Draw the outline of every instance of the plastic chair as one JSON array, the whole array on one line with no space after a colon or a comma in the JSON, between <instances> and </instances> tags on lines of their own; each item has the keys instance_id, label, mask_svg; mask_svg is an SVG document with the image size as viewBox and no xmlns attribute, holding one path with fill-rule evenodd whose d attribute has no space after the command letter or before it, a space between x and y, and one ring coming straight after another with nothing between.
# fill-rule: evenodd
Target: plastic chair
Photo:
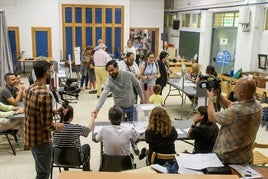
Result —
<instances>
[{"instance_id":1,"label":"plastic chair","mask_svg":"<svg viewBox=\"0 0 268 179\"><path fill-rule=\"evenodd\" d=\"M83 162L81 161L79 149L74 147L75 148L69 148L53 147L53 154L51 172L51 179L52 179L53 169L54 167L58 167L59 168L59 172L61 172L61 168L67 169L71 168L78 169L85 169L89 170L90 166L87 166L87 165L89 158L89 157Z\"/></svg>"},{"instance_id":2,"label":"plastic chair","mask_svg":"<svg viewBox=\"0 0 268 179\"><path fill-rule=\"evenodd\" d=\"M112 155L102 154L101 159L100 168L99 166L99 171L120 172L118 171L121 171L136 168L135 165L134 163L133 165L133 160L130 155L125 155L121 156L117 155Z\"/></svg>"},{"instance_id":3,"label":"plastic chair","mask_svg":"<svg viewBox=\"0 0 268 179\"><path fill-rule=\"evenodd\" d=\"M256 150L254 150L253 153L253 165L260 165L264 166L268 164L268 157L266 156L260 152ZM254 149L259 148L268 149L268 144L260 144L255 142L254 145Z\"/></svg>"},{"instance_id":4,"label":"plastic chair","mask_svg":"<svg viewBox=\"0 0 268 179\"><path fill-rule=\"evenodd\" d=\"M155 163L157 159L162 160L170 161L171 160L175 159L176 154L164 154L153 152L151 156L151 164L155 164Z\"/></svg>"},{"instance_id":5,"label":"plastic chair","mask_svg":"<svg viewBox=\"0 0 268 179\"><path fill-rule=\"evenodd\" d=\"M5 135L7 140L8 140L10 147L11 148L14 155L16 156L16 152L10 141L9 137L8 136L9 134L13 136L16 143L17 143L18 140L17 135L18 130L8 130L6 131L0 131L0 135Z\"/></svg>"}]
</instances>

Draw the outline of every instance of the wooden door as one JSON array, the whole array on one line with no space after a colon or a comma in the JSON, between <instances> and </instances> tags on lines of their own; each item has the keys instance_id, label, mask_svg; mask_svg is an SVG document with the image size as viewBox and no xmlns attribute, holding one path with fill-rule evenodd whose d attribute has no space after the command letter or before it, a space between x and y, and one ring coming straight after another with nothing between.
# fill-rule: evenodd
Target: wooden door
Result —
<instances>
[{"instance_id":1,"label":"wooden door","mask_svg":"<svg viewBox=\"0 0 268 179\"><path fill-rule=\"evenodd\" d=\"M32 27L32 47L33 57L43 56L46 57L52 57L52 53L51 36L51 28L49 27Z\"/></svg>"}]
</instances>

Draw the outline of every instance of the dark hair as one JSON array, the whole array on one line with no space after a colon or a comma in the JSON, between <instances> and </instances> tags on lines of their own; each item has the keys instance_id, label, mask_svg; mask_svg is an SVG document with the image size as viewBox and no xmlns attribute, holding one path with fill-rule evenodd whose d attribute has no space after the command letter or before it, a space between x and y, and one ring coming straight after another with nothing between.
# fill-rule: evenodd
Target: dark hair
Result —
<instances>
[{"instance_id":1,"label":"dark hair","mask_svg":"<svg viewBox=\"0 0 268 179\"><path fill-rule=\"evenodd\" d=\"M133 53L134 56L134 53L132 52L127 52L126 57L130 57Z\"/></svg>"},{"instance_id":2,"label":"dark hair","mask_svg":"<svg viewBox=\"0 0 268 179\"><path fill-rule=\"evenodd\" d=\"M16 75L13 73L6 73L4 77L6 82L7 80L9 77L9 76Z\"/></svg>"},{"instance_id":3,"label":"dark hair","mask_svg":"<svg viewBox=\"0 0 268 179\"><path fill-rule=\"evenodd\" d=\"M166 57L168 56L168 52L164 51L161 51L159 55L159 59L162 60Z\"/></svg>"},{"instance_id":4,"label":"dark hair","mask_svg":"<svg viewBox=\"0 0 268 179\"><path fill-rule=\"evenodd\" d=\"M211 124L213 123L209 121L208 116L207 110L207 106L199 106L197 110L200 114L204 116L202 120L199 122L202 124Z\"/></svg>"},{"instance_id":5,"label":"dark hair","mask_svg":"<svg viewBox=\"0 0 268 179\"><path fill-rule=\"evenodd\" d=\"M156 94L160 94L161 90L162 89L160 85L156 84L153 88L153 92Z\"/></svg>"},{"instance_id":6,"label":"dark hair","mask_svg":"<svg viewBox=\"0 0 268 179\"><path fill-rule=\"evenodd\" d=\"M216 77L217 77L217 72L215 70L214 66L210 65L208 65L206 69L206 73L210 75L212 75Z\"/></svg>"},{"instance_id":7,"label":"dark hair","mask_svg":"<svg viewBox=\"0 0 268 179\"><path fill-rule=\"evenodd\" d=\"M149 52L147 55L147 58L149 58L149 56L153 54L154 56L154 53L153 52Z\"/></svg>"},{"instance_id":8,"label":"dark hair","mask_svg":"<svg viewBox=\"0 0 268 179\"><path fill-rule=\"evenodd\" d=\"M115 60L111 60L107 62L109 63L106 64L106 71L110 65L113 65L114 68L117 68L118 66L117 62Z\"/></svg>"},{"instance_id":9,"label":"dark hair","mask_svg":"<svg viewBox=\"0 0 268 179\"><path fill-rule=\"evenodd\" d=\"M114 105L114 106L110 108L108 113L109 117L108 115L110 122L111 120L112 125L120 125L121 121L123 117L123 113L122 109L118 106Z\"/></svg>"},{"instance_id":10,"label":"dark hair","mask_svg":"<svg viewBox=\"0 0 268 179\"><path fill-rule=\"evenodd\" d=\"M61 119L60 122L66 122L70 120L70 118L73 118L73 113L74 111L72 106L70 105L69 104L66 108L69 110L67 111L66 115L64 115L62 114L64 113L60 114Z\"/></svg>"},{"instance_id":11,"label":"dark hair","mask_svg":"<svg viewBox=\"0 0 268 179\"><path fill-rule=\"evenodd\" d=\"M40 60L42 61L37 61L34 65L34 71L37 79L41 79L47 71L49 68L50 70L51 64L50 62L49 64L49 62L45 60Z\"/></svg>"}]
</instances>

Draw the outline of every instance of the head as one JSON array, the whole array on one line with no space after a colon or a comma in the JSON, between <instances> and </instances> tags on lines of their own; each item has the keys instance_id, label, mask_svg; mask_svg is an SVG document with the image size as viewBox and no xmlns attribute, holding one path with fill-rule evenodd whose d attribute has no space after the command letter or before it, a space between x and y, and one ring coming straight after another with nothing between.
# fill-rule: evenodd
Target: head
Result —
<instances>
[{"instance_id":1,"label":"head","mask_svg":"<svg viewBox=\"0 0 268 179\"><path fill-rule=\"evenodd\" d=\"M101 43L102 44L99 44L100 49L103 49L105 52L107 48L105 44Z\"/></svg>"},{"instance_id":2,"label":"head","mask_svg":"<svg viewBox=\"0 0 268 179\"><path fill-rule=\"evenodd\" d=\"M123 113L122 109L118 106L114 105L114 106L110 108L108 113L108 117L111 122L112 125L120 125L121 121L123 118Z\"/></svg>"},{"instance_id":3,"label":"head","mask_svg":"<svg viewBox=\"0 0 268 179\"><path fill-rule=\"evenodd\" d=\"M256 93L256 82L252 79L248 77L243 77L239 79L238 79L234 88L234 92L239 102L240 101L245 100L245 99L249 99L254 97Z\"/></svg>"},{"instance_id":4,"label":"head","mask_svg":"<svg viewBox=\"0 0 268 179\"><path fill-rule=\"evenodd\" d=\"M217 77L217 74L215 70L214 66L210 65L208 65L206 69L206 74L208 75L212 75L216 77Z\"/></svg>"},{"instance_id":5,"label":"head","mask_svg":"<svg viewBox=\"0 0 268 179\"><path fill-rule=\"evenodd\" d=\"M127 52L126 57L127 62L130 66L133 65L134 61L135 61L135 57L133 52Z\"/></svg>"},{"instance_id":6,"label":"head","mask_svg":"<svg viewBox=\"0 0 268 179\"><path fill-rule=\"evenodd\" d=\"M5 81L7 86L11 86L11 87L15 86L16 82L17 81L14 73L6 73L5 76Z\"/></svg>"},{"instance_id":7,"label":"head","mask_svg":"<svg viewBox=\"0 0 268 179\"><path fill-rule=\"evenodd\" d=\"M209 122L208 117L207 110L207 106L199 106L197 110L197 113L195 114L198 119L199 120L203 123L205 123Z\"/></svg>"},{"instance_id":8,"label":"head","mask_svg":"<svg viewBox=\"0 0 268 179\"><path fill-rule=\"evenodd\" d=\"M155 61L155 57L154 53L150 52L146 55L148 56L147 62L149 63L153 63Z\"/></svg>"},{"instance_id":9,"label":"head","mask_svg":"<svg viewBox=\"0 0 268 179\"><path fill-rule=\"evenodd\" d=\"M71 122L73 120L73 116L74 112L73 107L67 103L63 103L62 106L62 112L63 114L61 116L61 122Z\"/></svg>"},{"instance_id":10,"label":"head","mask_svg":"<svg viewBox=\"0 0 268 179\"><path fill-rule=\"evenodd\" d=\"M197 75L199 73L200 69L200 65L197 63L193 63L192 66L192 72L196 73Z\"/></svg>"},{"instance_id":11,"label":"head","mask_svg":"<svg viewBox=\"0 0 268 179\"><path fill-rule=\"evenodd\" d=\"M103 43L102 39L98 39L98 45L100 44L104 44Z\"/></svg>"},{"instance_id":12,"label":"head","mask_svg":"<svg viewBox=\"0 0 268 179\"><path fill-rule=\"evenodd\" d=\"M106 65L106 70L112 78L116 78L119 74L119 68L117 62L114 60L110 60Z\"/></svg>"},{"instance_id":13,"label":"head","mask_svg":"<svg viewBox=\"0 0 268 179\"><path fill-rule=\"evenodd\" d=\"M37 80L39 80L43 78L47 80L46 81L48 84L50 81L50 79L52 70L51 66L52 67L51 63L49 63L49 62L45 60L40 60L42 61L37 61L34 65L34 70Z\"/></svg>"},{"instance_id":14,"label":"head","mask_svg":"<svg viewBox=\"0 0 268 179\"><path fill-rule=\"evenodd\" d=\"M158 94L156 95L160 94L160 93L162 89L160 85L156 84L153 88L153 90L154 94Z\"/></svg>"},{"instance_id":15,"label":"head","mask_svg":"<svg viewBox=\"0 0 268 179\"><path fill-rule=\"evenodd\" d=\"M169 53L165 51L161 51L159 55L159 59L162 61L168 60L167 59L169 54L167 54Z\"/></svg>"},{"instance_id":16,"label":"head","mask_svg":"<svg viewBox=\"0 0 268 179\"><path fill-rule=\"evenodd\" d=\"M127 42L127 47L130 48L132 47L132 42L133 41L129 40Z\"/></svg>"},{"instance_id":17,"label":"head","mask_svg":"<svg viewBox=\"0 0 268 179\"><path fill-rule=\"evenodd\" d=\"M87 46L85 50L84 51L85 56L91 56L92 55L93 47L91 46Z\"/></svg>"},{"instance_id":18,"label":"head","mask_svg":"<svg viewBox=\"0 0 268 179\"><path fill-rule=\"evenodd\" d=\"M172 131L172 123L170 118L167 112L164 108L159 106L160 107L155 107L151 112L149 119L149 123L147 129L150 130L154 131L155 133L159 133L164 137L166 137L170 135Z\"/></svg>"}]
</instances>

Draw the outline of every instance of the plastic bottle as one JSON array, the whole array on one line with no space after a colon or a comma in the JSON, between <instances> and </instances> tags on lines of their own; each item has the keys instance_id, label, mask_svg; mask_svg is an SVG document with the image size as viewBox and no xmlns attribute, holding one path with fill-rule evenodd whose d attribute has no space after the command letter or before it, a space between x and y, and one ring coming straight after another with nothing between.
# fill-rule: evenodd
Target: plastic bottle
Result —
<instances>
[{"instance_id":1,"label":"plastic bottle","mask_svg":"<svg viewBox=\"0 0 268 179\"><path fill-rule=\"evenodd\" d=\"M232 69L230 71L230 76L231 78L234 74L234 70L232 66Z\"/></svg>"}]
</instances>

